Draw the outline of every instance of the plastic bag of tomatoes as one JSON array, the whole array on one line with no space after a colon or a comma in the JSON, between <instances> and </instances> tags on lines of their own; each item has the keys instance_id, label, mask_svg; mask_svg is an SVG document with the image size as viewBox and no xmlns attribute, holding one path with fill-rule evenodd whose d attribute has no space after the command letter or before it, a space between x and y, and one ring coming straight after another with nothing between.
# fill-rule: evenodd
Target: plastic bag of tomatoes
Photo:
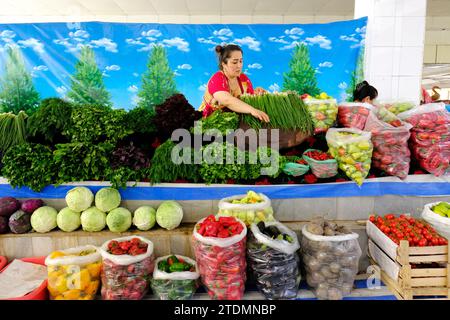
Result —
<instances>
[{"instance_id":1,"label":"plastic bag of tomatoes","mask_svg":"<svg viewBox=\"0 0 450 320\"><path fill-rule=\"evenodd\" d=\"M193 246L198 267L202 282L205 286L209 295L212 299L223 300L238 300L242 299L245 289L246 273L246 241L247 229L245 223L234 217L218 217L211 215L197 222L194 228L193 233Z\"/></svg>"},{"instance_id":2,"label":"plastic bag of tomatoes","mask_svg":"<svg viewBox=\"0 0 450 320\"><path fill-rule=\"evenodd\" d=\"M316 177L321 178L328 178L336 176L338 172L338 168L337 161L329 154L320 150L314 149L307 149L303 154L303 159L307 162L310 167L312 172Z\"/></svg>"},{"instance_id":3,"label":"plastic bag of tomatoes","mask_svg":"<svg viewBox=\"0 0 450 320\"><path fill-rule=\"evenodd\" d=\"M103 258L102 283L101 295L104 300L140 300L147 293L149 286L149 280L154 270L155 259L153 250L154 248L153 243L148 239L138 236L129 236L106 241L100 249L101 254Z\"/></svg>"}]
</instances>

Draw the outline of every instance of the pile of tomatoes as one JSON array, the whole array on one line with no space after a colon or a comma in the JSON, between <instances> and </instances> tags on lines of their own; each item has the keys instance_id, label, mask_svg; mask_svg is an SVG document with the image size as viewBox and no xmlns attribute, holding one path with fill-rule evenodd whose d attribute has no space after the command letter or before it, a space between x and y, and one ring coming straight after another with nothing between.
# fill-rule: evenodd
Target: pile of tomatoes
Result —
<instances>
[{"instance_id":1,"label":"pile of tomatoes","mask_svg":"<svg viewBox=\"0 0 450 320\"><path fill-rule=\"evenodd\" d=\"M394 214L388 214L383 217L376 215L370 216L369 220L373 223L385 234L393 241L399 245L401 240L407 240L410 246L420 247L429 246L435 246L446 245L448 244L448 240L441 236L429 225L423 221L417 220L409 216L402 214L397 218Z\"/></svg>"}]
</instances>

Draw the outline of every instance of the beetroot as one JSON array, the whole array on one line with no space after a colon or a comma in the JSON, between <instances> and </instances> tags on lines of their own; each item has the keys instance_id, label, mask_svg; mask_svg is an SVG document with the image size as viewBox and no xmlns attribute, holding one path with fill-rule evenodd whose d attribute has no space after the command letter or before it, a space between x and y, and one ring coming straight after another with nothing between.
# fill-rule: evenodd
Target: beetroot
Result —
<instances>
[{"instance_id":1,"label":"beetroot","mask_svg":"<svg viewBox=\"0 0 450 320\"><path fill-rule=\"evenodd\" d=\"M34 211L40 207L44 206L44 202L40 199L31 199L24 201L21 206L21 210L25 212L25 213L32 214Z\"/></svg>"},{"instance_id":2,"label":"beetroot","mask_svg":"<svg viewBox=\"0 0 450 320\"><path fill-rule=\"evenodd\" d=\"M8 222L8 218L1 216L0 217L0 234L7 233L9 231Z\"/></svg>"},{"instance_id":3,"label":"beetroot","mask_svg":"<svg viewBox=\"0 0 450 320\"><path fill-rule=\"evenodd\" d=\"M15 212L20 209L20 202L16 199L13 197L2 197L4 198L0 198L0 216L3 216L7 218Z\"/></svg>"},{"instance_id":4,"label":"beetroot","mask_svg":"<svg viewBox=\"0 0 450 320\"><path fill-rule=\"evenodd\" d=\"M9 226L10 230L14 233L19 234L25 233L31 230L32 228L30 220L32 215L21 210L19 210L10 216L9 221Z\"/></svg>"}]
</instances>

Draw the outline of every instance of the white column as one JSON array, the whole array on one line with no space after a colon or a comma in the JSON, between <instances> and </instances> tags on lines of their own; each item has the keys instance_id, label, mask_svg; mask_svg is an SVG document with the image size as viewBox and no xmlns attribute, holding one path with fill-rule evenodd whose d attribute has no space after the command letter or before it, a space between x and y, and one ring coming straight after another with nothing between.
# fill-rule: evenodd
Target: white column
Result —
<instances>
[{"instance_id":1,"label":"white column","mask_svg":"<svg viewBox=\"0 0 450 320\"><path fill-rule=\"evenodd\" d=\"M365 50L365 79L372 85L378 89L379 95L378 100L406 100L420 103L420 95L423 61L427 0L355 0L355 18L367 16L368 20Z\"/></svg>"}]
</instances>

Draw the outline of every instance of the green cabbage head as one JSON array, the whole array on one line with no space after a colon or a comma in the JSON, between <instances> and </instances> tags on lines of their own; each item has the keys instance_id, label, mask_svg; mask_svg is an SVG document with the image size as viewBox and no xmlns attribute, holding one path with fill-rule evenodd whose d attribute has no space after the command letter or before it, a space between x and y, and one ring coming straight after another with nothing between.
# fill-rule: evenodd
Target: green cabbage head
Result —
<instances>
[{"instance_id":1,"label":"green cabbage head","mask_svg":"<svg viewBox=\"0 0 450 320\"><path fill-rule=\"evenodd\" d=\"M83 187L75 187L67 192L65 199L68 207L72 210L76 212L81 212L91 207L94 200L94 196L90 189Z\"/></svg>"},{"instance_id":2,"label":"green cabbage head","mask_svg":"<svg viewBox=\"0 0 450 320\"><path fill-rule=\"evenodd\" d=\"M80 213L74 211L67 207L60 210L60 211L57 215L57 224L59 228L63 231L67 232L71 232L79 228L81 224Z\"/></svg>"},{"instance_id":3,"label":"green cabbage head","mask_svg":"<svg viewBox=\"0 0 450 320\"><path fill-rule=\"evenodd\" d=\"M43 233L49 232L57 226L57 210L49 206L44 206L39 208L34 211L31 217L31 226L36 232Z\"/></svg>"},{"instance_id":4,"label":"green cabbage head","mask_svg":"<svg viewBox=\"0 0 450 320\"><path fill-rule=\"evenodd\" d=\"M85 231L91 232L95 232L100 231L104 229L106 225L106 215L107 214L95 207L91 207L81 213L81 221L82 229Z\"/></svg>"},{"instance_id":5,"label":"green cabbage head","mask_svg":"<svg viewBox=\"0 0 450 320\"><path fill-rule=\"evenodd\" d=\"M127 231L130 227L132 223L132 215L130 211L125 208L120 207L115 209L110 212L109 213L106 218L106 224L107 224L110 231L115 232L123 232Z\"/></svg>"},{"instance_id":6,"label":"green cabbage head","mask_svg":"<svg viewBox=\"0 0 450 320\"><path fill-rule=\"evenodd\" d=\"M118 190L110 187L106 187L108 188L103 188L98 191L95 196L95 206L99 209L104 212L109 212L114 209L118 207L119 207L121 200L121 196Z\"/></svg>"},{"instance_id":7,"label":"green cabbage head","mask_svg":"<svg viewBox=\"0 0 450 320\"><path fill-rule=\"evenodd\" d=\"M139 230L146 231L150 229L155 225L156 219L156 210L150 206L141 206L135 210L133 218L133 223Z\"/></svg>"},{"instance_id":8,"label":"green cabbage head","mask_svg":"<svg viewBox=\"0 0 450 320\"><path fill-rule=\"evenodd\" d=\"M179 226L182 220L183 216L183 210L180 204L174 201L171 200L162 202L157 210L156 215L156 221L158 225L165 229L170 230L174 229Z\"/></svg>"}]
</instances>

